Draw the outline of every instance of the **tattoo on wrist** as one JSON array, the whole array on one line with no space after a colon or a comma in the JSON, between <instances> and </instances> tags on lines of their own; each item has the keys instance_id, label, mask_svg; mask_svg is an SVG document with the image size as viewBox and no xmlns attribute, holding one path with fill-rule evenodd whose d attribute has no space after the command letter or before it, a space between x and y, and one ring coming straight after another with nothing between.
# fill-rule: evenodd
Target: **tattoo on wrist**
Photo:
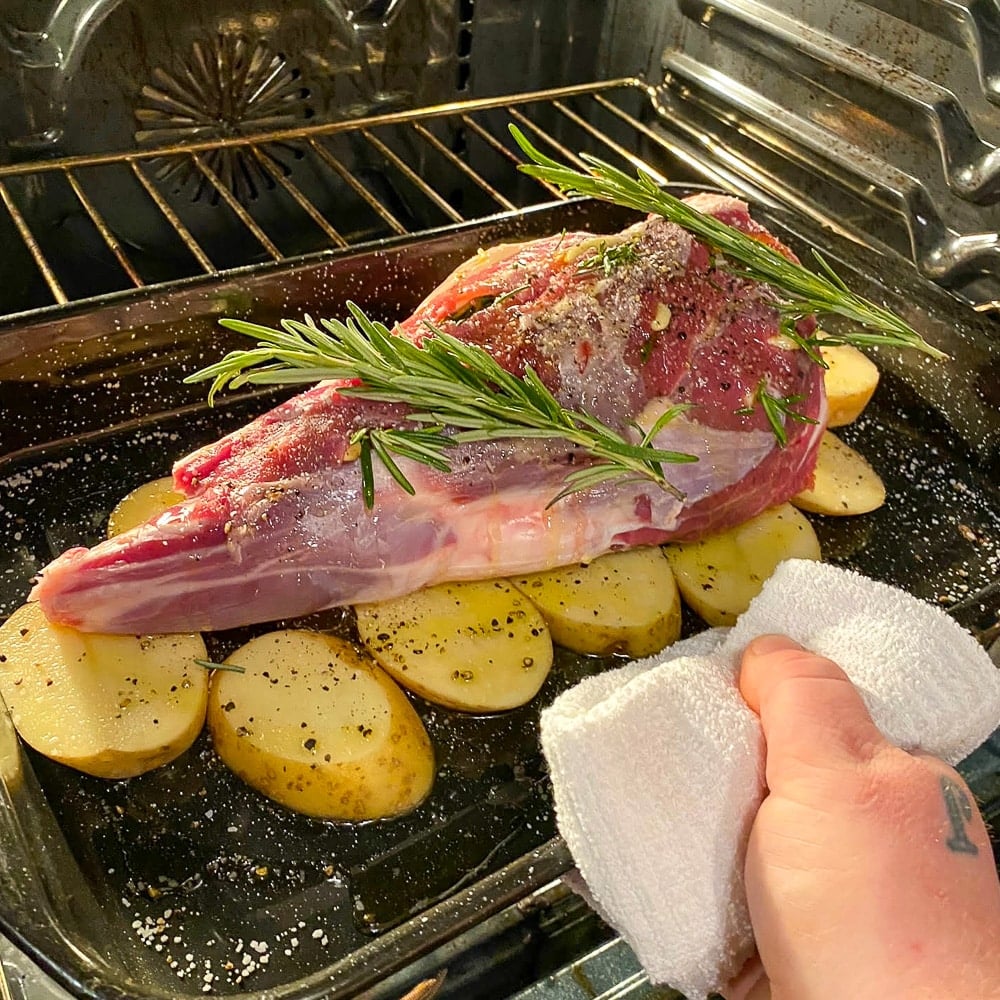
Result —
<instances>
[{"instance_id":1,"label":"tattoo on wrist","mask_svg":"<svg viewBox=\"0 0 1000 1000\"><path fill-rule=\"evenodd\" d=\"M973 805L967 792L950 777L944 776L939 780L951 829L951 835L945 843L951 852L977 855L979 848L967 835L966 826L973 818Z\"/></svg>"}]
</instances>

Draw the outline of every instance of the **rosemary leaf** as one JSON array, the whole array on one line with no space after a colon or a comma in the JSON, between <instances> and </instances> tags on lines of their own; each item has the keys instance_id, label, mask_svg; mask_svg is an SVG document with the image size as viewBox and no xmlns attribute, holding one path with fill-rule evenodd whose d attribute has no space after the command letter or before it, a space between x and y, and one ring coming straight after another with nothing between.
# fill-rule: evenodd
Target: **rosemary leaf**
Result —
<instances>
[{"instance_id":1,"label":"rosemary leaf","mask_svg":"<svg viewBox=\"0 0 1000 1000\"><path fill-rule=\"evenodd\" d=\"M415 488L398 466L392 457L392 452L385 439L378 430L369 431L369 437L371 441L372 449L393 478L404 491L411 495L415 495Z\"/></svg>"},{"instance_id":2,"label":"rosemary leaf","mask_svg":"<svg viewBox=\"0 0 1000 1000\"><path fill-rule=\"evenodd\" d=\"M206 669L227 671L241 674L246 672L246 668L235 664L219 663L205 659L195 658L194 662L198 665Z\"/></svg>"},{"instance_id":3,"label":"rosemary leaf","mask_svg":"<svg viewBox=\"0 0 1000 1000\"><path fill-rule=\"evenodd\" d=\"M799 317L786 315L781 318L780 329L782 335L794 343L807 354L811 361L825 369L829 368L829 365L823 357L819 349L820 340L814 337L806 337L799 333L795 325Z\"/></svg>"},{"instance_id":4,"label":"rosemary leaf","mask_svg":"<svg viewBox=\"0 0 1000 1000\"><path fill-rule=\"evenodd\" d=\"M652 441L660 431L676 418L693 408L693 404L687 403L680 403L667 408L647 431L643 432L641 427L634 425L637 431L642 432L641 445L650 446Z\"/></svg>"},{"instance_id":5,"label":"rosemary leaf","mask_svg":"<svg viewBox=\"0 0 1000 1000\"><path fill-rule=\"evenodd\" d=\"M567 474L564 489L547 503L546 507L550 508L561 500L574 493L589 490L610 481L615 481L620 485L625 482L635 481L643 477L624 475L611 463L599 463Z\"/></svg>"},{"instance_id":6,"label":"rosemary leaf","mask_svg":"<svg viewBox=\"0 0 1000 1000\"><path fill-rule=\"evenodd\" d=\"M786 421L790 419L802 423L817 424L816 420L792 408L804 399L800 394L783 397L775 396L768 392L766 380L762 378L755 391L753 399L755 404L760 405L771 427L778 445L783 448L787 445ZM743 414L753 413L753 405L736 412Z\"/></svg>"},{"instance_id":7,"label":"rosemary leaf","mask_svg":"<svg viewBox=\"0 0 1000 1000\"><path fill-rule=\"evenodd\" d=\"M366 508L371 509L374 505L374 472L372 460L372 447L371 436L367 429L355 435L352 439L352 443L360 443L359 465L361 470L363 499Z\"/></svg>"}]
</instances>

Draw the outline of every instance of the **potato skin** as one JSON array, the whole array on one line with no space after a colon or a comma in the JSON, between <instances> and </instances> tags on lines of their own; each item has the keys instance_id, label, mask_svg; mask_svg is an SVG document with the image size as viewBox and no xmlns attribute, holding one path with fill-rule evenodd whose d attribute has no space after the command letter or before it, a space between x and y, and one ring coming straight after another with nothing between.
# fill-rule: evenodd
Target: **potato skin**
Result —
<instances>
[{"instance_id":1,"label":"potato skin","mask_svg":"<svg viewBox=\"0 0 1000 1000\"><path fill-rule=\"evenodd\" d=\"M208 724L216 751L226 765L256 790L292 810L323 819L350 821L374 820L402 814L415 808L431 790L435 770L433 750L424 726L403 691L367 656L342 639L320 633L289 629L257 637L231 655L225 663L243 668L243 674L224 669L213 672L209 698Z\"/></svg>"},{"instance_id":2,"label":"potato skin","mask_svg":"<svg viewBox=\"0 0 1000 1000\"><path fill-rule=\"evenodd\" d=\"M524 595L539 607L556 643L578 653L601 656L623 654L633 658L650 656L678 639L681 627L680 595L669 563L660 548L638 548L604 555L586 564L575 565L515 578L513 582Z\"/></svg>"},{"instance_id":3,"label":"potato skin","mask_svg":"<svg viewBox=\"0 0 1000 1000\"><path fill-rule=\"evenodd\" d=\"M94 776L111 779L130 778L172 761L191 745L203 728L208 688L208 672L194 661L207 655L199 634L142 636L84 633L48 622L36 603L20 607L0 628L0 691L23 740L47 757Z\"/></svg>"}]
</instances>

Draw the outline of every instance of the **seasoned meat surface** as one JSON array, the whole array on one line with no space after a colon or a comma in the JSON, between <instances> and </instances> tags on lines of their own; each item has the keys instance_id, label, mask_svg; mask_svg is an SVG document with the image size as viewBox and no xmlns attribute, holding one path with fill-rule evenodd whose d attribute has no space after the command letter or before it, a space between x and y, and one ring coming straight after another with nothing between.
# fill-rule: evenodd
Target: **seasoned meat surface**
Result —
<instances>
[{"instance_id":1,"label":"seasoned meat surface","mask_svg":"<svg viewBox=\"0 0 1000 1000\"><path fill-rule=\"evenodd\" d=\"M681 401L691 408L659 432L655 445L697 456L698 462L668 466L668 477L683 499L648 482L612 482L549 504L562 488L565 473L591 459L566 441L500 440L462 444L449 452L450 473L402 461L417 493L408 496L384 470L376 469L374 509L364 507L359 466L347 445L357 428L405 424L407 408L343 396L337 383L323 383L297 395L239 430L177 462L174 485L188 498L149 523L88 550L71 549L46 568L34 592L49 619L96 632L160 632L223 628L303 614L334 605L382 599L446 580L488 578L582 561L614 548L694 537L741 522L808 485L826 414L821 370L781 333L772 289L741 277L685 230L654 216L618 234L569 233L483 251L448 277L394 332L419 342L433 326L486 349L506 368L519 375L530 365L565 406L590 412L623 432L651 426L663 409ZM781 245L750 218L742 201L699 194L696 206L772 245ZM775 397L801 397L795 408L814 423L788 421L783 448L754 396L761 384Z\"/></svg>"}]
</instances>

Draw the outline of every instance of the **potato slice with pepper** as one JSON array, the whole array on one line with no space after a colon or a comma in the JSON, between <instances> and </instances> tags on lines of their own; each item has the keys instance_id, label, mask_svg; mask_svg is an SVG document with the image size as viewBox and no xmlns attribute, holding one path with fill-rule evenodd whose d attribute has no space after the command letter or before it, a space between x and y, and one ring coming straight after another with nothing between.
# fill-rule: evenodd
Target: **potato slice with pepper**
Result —
<instances>
[{"instance_id":1,"label":"potato slice with pepper","mask_svg":"<svg viewBox=\"0 0 1000 1000\"><path fill-rule=\"evenodd\" d=\"M792 558L820 560L820 546L814 530L805 516L788 503L765 511L739 526L690 542L671 543L663 549L674 571L682 599L711 626L732 625L748 606L781 561Z\"/></svg>"},{"instance_id":2,"label":"potato slice with pepper","mask_svg":"<svg viewBox=\"0 0 1000 1000\"><path fill-rule=\"evenodd\" d=\"M455 709L479 712L504 711L524 704L536 695L551 668L553 657L551 635L540 612L506 579L437 585L399 598L356 606L358 631L368 650L401 685L431 701Z\"/></svg>"},{"instance_id":3,"label":"potato slice with pepper","mask_svg":"<svg viewBox=\"0 0 1000 1000\"><path fill-rule=\"evenodd\" d=\"M801 510L832 516L849 516L870 512L884 505L886 493L882 480L865 458L827 430L822 437L814 473L814 485L793 497L791 502Z\"/></svg>"},{"instance_id":4,"label":"potato slice with pepper","mask_svg":"<svg viewBox=\"0 0 1000 1000\"><path fill-rule=\"evenodd\" d=\"M828 427L843 426L856 420L871 399L879 380L879 369L866 355L851 345L820 346L820 352L828 367L824 374L824 380L828 405Z\"/></svg>"},{"instance_id":5,"label":"potato slice with pepper","mask_svg":"<svg viewBox=\"0 0 1000 1000\"><path fill-rule=\"evenodd\" d=\"M122 498L110 514L107 527L107 536L111 538L148 521L183 499L183 495L173 489L173 481L171 477L163 477L141 485Z\"/></svg>"},{"instance_id":6,"label":"potato slice with pepper","mask_svg":"<svg viewBox=\"0 0 1000 1000\"><path fill-rule=\"evenodd\" d=\"M620 652L634 658L652 655L678 639L681 625L680 595L669 563L660 548L652 547L610 553L585 564L578 564L513 579L514 585L538 607L549 626L554 642L576 652L604 656Z\"/></svg>"},{"instance_id":7,"label":"potato slice with pepper","mask_svg":"<svg viewBox=\"0 0 1000 1000\"><path fill-rule=\"evenodd\" d=\"M47 622L38 604L32 603L19 608L0 628L0 692L22 739L44 755L93 776L118 779L138 775L173 760L191 745L204 726L209 672L195 661L207 655L199 634L134 636L85 633Z\"/></svg>"},{"instance_id":8,"label":"potato slice with pepper","mask_svg":"<svg viewBox=\"0 0 1000 1000\"><path fill-rule=\"evenodd\" d=\"M295 811L326 819L360 821L396 816L414 809L431 790L435 769L433 751L425 727L404 693L372 659L343 639L317 632L286 630L262 634L235 651L212 676L207 720L217 754L232 771L262 794Z\"/></svg>"}]
</instances>

